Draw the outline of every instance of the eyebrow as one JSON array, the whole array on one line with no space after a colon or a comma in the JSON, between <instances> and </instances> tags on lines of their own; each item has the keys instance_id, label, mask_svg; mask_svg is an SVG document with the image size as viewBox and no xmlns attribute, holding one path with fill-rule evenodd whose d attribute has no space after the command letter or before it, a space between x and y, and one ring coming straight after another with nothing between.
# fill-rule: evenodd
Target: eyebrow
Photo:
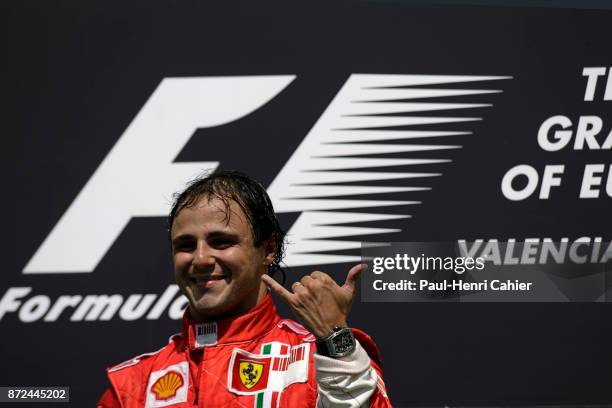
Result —
<instances>
[{"instance_id":1,"label":"eyebrow","mask_svg":"<svg viewBox=\"0 0 612 408\"><path fill-rule=\"evenodd\" d=\"M206 239L216 239L220 238L229 239L236 241L240 241L240 235L232 232L224 231L211 231L211 232L207 234Z\"/></svg>"},{"instance_id":2,"label":"eyebrow","mask_svg":"<svg viewBox=\"0 0 612 408\"><path fill-rule=\"evenodd\" d=\"M193 236L189 234L183 234L176 237L172 238L171 242L174 244L175 243L187 240L191 238L193 238Z\"/></svg>"},{"instance_id":3,"label":"eyebrow","mask_svg":"<svg viewBox=\"0 0 612 408\"><path fill-rule=\"evenodd\" d=\"M232 232L220 230L216 230L208 233L206 236L207 239L222 238L232 238L238 240L240 237L240 235ZM172 244L179 242L187 240L194 238L192 234L185 233L178 236L172 239Z\"/></svg>"}]
</instances>

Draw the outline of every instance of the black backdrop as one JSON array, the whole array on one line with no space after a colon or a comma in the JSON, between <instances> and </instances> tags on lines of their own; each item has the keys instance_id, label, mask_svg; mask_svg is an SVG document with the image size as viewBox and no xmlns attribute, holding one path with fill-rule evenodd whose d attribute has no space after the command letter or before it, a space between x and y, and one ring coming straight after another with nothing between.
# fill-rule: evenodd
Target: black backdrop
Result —
<instances>
[{"instance_id":1,"label":"black backdrop","mask_svg":"<svg viewBox=\"0 0 612 408\"><path fill-rule=\"evenodd\" d=\"M269 185L352 73L509 76L513 79L469 84L462 88L501 89L505 92L463 97L460 102L493 104L462 115L483 117L481 121L456 125L452 130L470 130L472 135L439 138L436 142L463 146L459 149L436 152L435 158L453 160L443 166L443 176L423 182L431 190L376 197L420 200L423 204L408 209L413 218L375 224L402 231L367 240L420 241L447 241L478 238L599 237L610 241L610 197L604 193L597 199L578 199L581 170L586 163L611 163L609 150L544 152L535 142L540 123L554 114L568 115L575 124L579 115L597 115L603 118L606 135L610 128L605 119L612 102L603 101L600 87L593 102L585 102L583 67L612 66L609 41L612 36L612 14L608 11L541 8L481 7L406 4L399 2L225 4L198 2L4 2L2 6L2 119L4 249L3 296L10 287L32 287L32 292L21 300L44 294L53 300L62 295L162 293L173 279L163 217L133 217L92 273L23 274L27 263L164 77L295 75L296 79L271 101L248 116L224 126L197 130L174 161L218 161L223 169L239 168ZM382 351L386 382L395 405L605 403L612 400L609 378L612 309L605 303L437 304L355 303L350 322L373 335ZM104 368L144 352L158 349L179 326L165 314L158 320L71 321L68 311L52 322L25 323L13 311L3 316L0 385L70 385L73 406L92 406L106 386ZM545 164L567 163L564 184L546 200L509 201L500 192L500 181L507 170L523 162L541 170ZM351 263L333 263L319 267L342 280ZM313 268L299 265L288 272L290 282ZM290 228L300 212L279 214L285 227ZM385 207L377 212L403 213L405 207ZM440 171L440 166L420 165L416 171ZM83 237L73 236L68 248ZM438 124L425 129L445 129Z\"/></svg>"}]
</instances>

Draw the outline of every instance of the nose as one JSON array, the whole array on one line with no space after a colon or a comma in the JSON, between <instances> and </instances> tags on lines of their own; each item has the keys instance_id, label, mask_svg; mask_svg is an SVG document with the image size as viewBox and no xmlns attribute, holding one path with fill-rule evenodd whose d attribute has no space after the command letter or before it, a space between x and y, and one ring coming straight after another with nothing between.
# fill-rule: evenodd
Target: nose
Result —
<instances>
[{"instance_id":1,"label":"nose","mask_svg":"<svg viewBox=\"0 0 612 408\"><path fill-rule=\"evenodd\" d=\"M216 260L212 253L211 248L207 245L205 241L199 240L193 257L192 264L195 269L207 269L215 266Z\"/></svg>"}]
</instances>

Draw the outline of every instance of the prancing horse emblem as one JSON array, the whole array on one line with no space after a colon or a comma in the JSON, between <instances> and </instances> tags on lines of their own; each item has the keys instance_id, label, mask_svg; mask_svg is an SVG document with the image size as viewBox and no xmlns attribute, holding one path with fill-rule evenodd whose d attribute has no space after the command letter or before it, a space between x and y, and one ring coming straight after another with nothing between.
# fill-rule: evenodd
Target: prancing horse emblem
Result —
<instances>
[{"instance_id":1,"label":"prancing horse emblem","mask_svg":"<svg viewBox=\"0 0 612 408\"><path fill-rule=\"evenodd\" d=\"M253 388L257 383L261 377L263 371L264 365L254 361L244 360L239 363L239 371L240 379L243 385L248 389Z\"/></svg>"}]
</instances>

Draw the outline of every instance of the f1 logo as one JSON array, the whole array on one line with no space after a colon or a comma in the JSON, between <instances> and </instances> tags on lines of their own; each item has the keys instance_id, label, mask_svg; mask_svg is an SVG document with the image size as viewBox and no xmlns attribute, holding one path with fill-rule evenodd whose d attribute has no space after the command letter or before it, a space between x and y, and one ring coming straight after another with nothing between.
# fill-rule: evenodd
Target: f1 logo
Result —
<instances>
[{"instance_id":1,"label":"f1 logo","mask_svg":"<svg viewBox=\"0 0 612 408\"><path fill-rule=\"evenodd\" d=\"M452 160L435 158L438 150L458 149L461 145L415 142L411 140L433 140L440 136L459 136L471 133L464 131L402 130L432 124L452 124L482 120L480 117L411 114L415 112L449 111L490 107L492 104L466 103L422 102L422 99L498 93L503 91L492 89L442 89L421 86L510 79L502 76L465 76L352 74L267 189L277 212L301 212L288 234L294 246L286 251L285 263L294 266L359 261L359 256L332 254L328 252L359 249L363 239L352 240L345 238L398 232L402 229L344 225L410 217L410 214L386 214L379 212L347 212L353 208L418 205L421 201L364 199L368 195L429 190L425 185L409 186L403 181L394 186L374 186L371 182L382 180L403 180L439 176L443 173L426 173L371 170L375 168L445 163ZM223 125L244 117L273 99L296 78L292 75L275 76L166 78L162 81L28 263L22 273L91 273L132 217L155 217L167 215L172 194L189 179L206 170L216 169L218 162L173 163L196 129ZM412 152L432 152L432 158L406 158ZM367 245L380 245L375 242L362 242ZM387 153L396 157L380 157Z\"/></svg>"}]
</instances>

